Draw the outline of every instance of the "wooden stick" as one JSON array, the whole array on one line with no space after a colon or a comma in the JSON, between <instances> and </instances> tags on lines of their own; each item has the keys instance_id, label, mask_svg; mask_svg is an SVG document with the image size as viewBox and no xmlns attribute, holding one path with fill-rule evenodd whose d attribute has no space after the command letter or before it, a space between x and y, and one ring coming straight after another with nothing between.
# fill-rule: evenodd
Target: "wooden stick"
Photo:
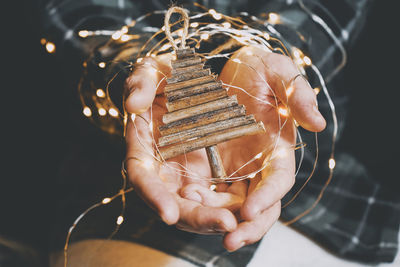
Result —
<instances>
[{"instance_id":1,"label":"wooden stick","mask_svg":"<svg viewBox=\"0 0 400 267\"><path fill-rule=\"evenodd\" d=\"M209 124L201 126L180 132L169 135L163 136L159 138L158 147L162 147L174 144L179 142L183 142L189 139L202 137L209 134L219 131L227 129L245 125L257 122L256 121L253 115L238 117Z\"/></svg>"},{"instance_id":2,"label":"wooden stick","mask_svg":"<svg viewBox=\"0 0 400 267\"><path fill-rule=\"evenodd\" d=\"M171 62L171 64L173 69L179 68L186 67L193 65L195 65L201 63L202 59L199 57L192 57L194 58L189 58L179 59Z\"/></svg>"},{"instance_id":3,"label":"wooden stick","mask_svg":"<svg viewBox=\"0 0 400 267\"><path fill-rule=\"evenodd\" d=\"M227 93L225 89L218 89L220 90L216 90L204 93L182 98L175 101L165 103L168 110L168 112L172 112L178 110L205 103L210 101L219 99L225 97L227 97Z\"/></svg>"},{"instance_id":4,"label":"wooden stick","mask_svg":"<svg viewBox=\"0 0 400 267\"><path fill-rule=\"evenodd\" d=\"M176 121L191 117L201 113L204 113L225 108L233 106L238 105L237 99L237 95L233 95L225 98L216 100L202 104L191 107L184 109L165 114L162 119L163 123L167 124Z\"/></svg>"},{"instance_id":5,"label":"wooden stick","mask_svg":"<svg viewBox=\"0 0 400 267\"><path fill-rule=\"evenodd\" d=\"M178 60L181 59L188 57L194 57L195 53L195 52L194 48L186 48L184 49L180 49L176 50L176 55Z\"/></svg>"},{"instance_id":6,"label":"wooden stick","mask_svg":"<svg viewBox=\"0 0 400 267\"><path fill-rule=\"evenodd\" d=\"M180 144L173 146L160 148L159 151L163 159L166 160L177 156L186 153L199 149L215 145L219 143L231 140L240 137L248 135L252 135L262 133L266 131L262 122L257 123L249 124L250 125L241 126L230 129L228 129L205 136L197 139Z\"/></svg>"},{"instance_id":7,"label":"wooden stick","mask_svg":"<svg viewBox=\"0 0 400 267\"><path fill-rule=\"evenodd\" d=\"M186 88L169 92L164 92L167 99L170 102L186 97L211 91L224 88L222 86L222 82L220 81L215 81L217 82L213 82L200 85L189 88Z\"/></svg>"},{"instance_id":8,"label":"wooden stick","mask_svg":"<svg viewBox=\"0 0 400 267\"><path fill-rule=\"evenodd\" d=\"M167 82L169 85L175 83L184 81L192 79L211 75L211 70L209 69L202 69L192 72L188 72L176 75L174 75L170 78L167 78Z\"/></svg>"},{"instance_id":9,"label":"wooden stick","mask_svg":"<svg viewBox=\"0 0 400 267\"><path fill-rule=\"evenodd\" d=\"M180 82L178 82L166 85L164 91L167 92L168 92L181 89L198 85L208 83L214 81L216 81L216 79L214 75L207 75L209 76L205 76L189 80Z\"/></svg>"},{"instance_id":10,"label":"wooden stick","mask_svg":"<svg viewBox=\"0 0 400 267\"><path fill-rule=\"evenodd\" d=\"M244 105L239 105L237 106L231 107L197 115L193 117L187 118L164 125L159 127L160 134L163 136L179 132L197 127L211 123L228 119L241 116L245 116L246 111Z\"/></svg>"},{"instance_id":11,"label":"wooden stick","mask_svg":"<svg viewBox=\"0 0 400 267\"><path fill-rule=\"evenodd\" d=\"M223 164L222 160L218 151L217 145L212 145L214 146L206 147L206 151L210 166L212 174L212 177L223 179L227 177Z\"/></svg>"},{"instance_id":12,"label":"wooden stick","mask_svg":"<svg viewBox=\"0 0 400 267\"><path fill-rule=\"evenodd\" d=\"M200 62L202 63L194 65L186 67L185 67L174 69L173 68L171 73L174 77L174 75L177 75L188 72L196 71L200 69L203 69L204 65L204 63Z\"/></svg>"}]
</instances>

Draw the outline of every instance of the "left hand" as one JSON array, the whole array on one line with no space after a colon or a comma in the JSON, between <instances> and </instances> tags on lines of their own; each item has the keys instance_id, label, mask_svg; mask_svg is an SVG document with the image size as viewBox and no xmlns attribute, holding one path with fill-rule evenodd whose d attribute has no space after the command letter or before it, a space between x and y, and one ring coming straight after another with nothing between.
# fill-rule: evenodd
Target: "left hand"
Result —
<instances>
[{"instance_id":1,"label":"left hand","mask_svg":"<svg viewBox=\"0 0 400 267\"><path fill-rule=\"evenodd\" d=\"M270 103L262 103L245 93L232 87L228 93L238 95L238 102L245 105L248 114L253 114L265 124L267 133L254 136L243 137L218 145L226 169L228 174L237 169L265 148L271 148L263 156L238 172L238 176L247 174L260 168L264 158L271 157L265 169L253 179L227 184L219 184L215 193L199 183L190 183L180 190L181 196L200 202L205 206L230 209L237 216L238 224L235 230L226 234L224 238L224 246L230 251L236 250L243 246L259 241L279 217L281 209L281 200L294 184L295 178L295 163L294 148L296 140L296 130L294 119L305 129L316 132L321 131L325 128L326 122L318 110L315 93L306 80L298 75L299 71L289 57L269 52L253 47L243 47L230 59L239 59L235 61L229 60L225 65L219 78L225 83L245 89L251 95ZM287 110L287 114L279 114L279 108ZM229 193L237 197L229 197ZM233 198L237 203L231 203ZM269 89L265 81L270 85Z\"/></svg>"}]
</instances>

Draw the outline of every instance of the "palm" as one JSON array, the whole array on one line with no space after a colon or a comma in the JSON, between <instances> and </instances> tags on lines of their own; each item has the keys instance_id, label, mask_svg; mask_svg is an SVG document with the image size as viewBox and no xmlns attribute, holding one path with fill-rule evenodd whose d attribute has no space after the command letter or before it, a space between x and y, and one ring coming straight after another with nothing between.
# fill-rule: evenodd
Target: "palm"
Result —
<instances>
[{"instance_id":1,"label":"palm","mask_svg":"<svg viewBox=\"0 0 400 267\"><path fill-rule=\"evenodd\" d=\"M279 114L277 106L282 104L276 93L268 86L269 80L264 73L265 69L260 58L250 58L241 58L241 64L230 60L224 67L220 77L223 82L228 85L230 94L236 94L238 98L239 103L245 105L248 114L254 114L256 119L264 123L266 130L266 134L244 137L227 142L220 145L228 173L232 173L261 152L265 151L262 156L270 158L274 156L271 153L286 145L288 147L293 145L294 141L294 128L291 118L282 116ZM262 159L250 164L238 171L237 175L245 175L254 171L261 167ZM293 157L287 157L283 160L287 160L286 165L293 165ZM246 89L246 93L238 89L236 88ZM239 52L237 57L244 53Z\"/></svg>"},{"instance_id":2,"label":"palm","mask_svg":"<svg viewBox=\"0 0 400 267\"><path fill-rule=\"evenodd\" d=\"M216 193L208 189L210 184L205 178L212 177L204 149L192 152L175 158L168 162L160 163L153 160L151 169L143 167L143 158L151 159L150 153L155 154L153 141L158 139L159 135L156 129L160 124L162 115L166 112L164 96L154 89L163 76L147 70L138 70L128 79L127 88L140 88L137 92L132 92L126 102L127 111L136 113L140 112L147 121L152 120L155 125L153 134L144 120L136 119L135 123L129 123L127 130L127 157L137 159L127 162L128 174L137 191L160 215L168 224L176 223L184 230L203 233L230 232L224 239L225 246L231 250L260 239L279 216L280 210L280 200L293 184L294 178L294 158L293 147L295 140L295 129L291 114L306 129L317 131L324 129L325 123L320 114L310 112L315 104L315 95L303 79L297 79L294 92L291 96L286 95L285 87L291 85L291 80L298 72L290 60L283 56L265 52L254 48L244 48L233 56L246 64L228 61L219 78L226 84L233 85L228 94L237 94L239 104L244 104L248 114L254 114L257 120L262 120L267 129L266 134L238 138L218 145L227 173L235 176L248 174L262 167L263 159L258 159L235 173L240 167L262 151L265 158L269 159L266 168L249 183L243 181L218 186ZM288 106L292 112L286 117L279 114L278 109L279 105ZM170 67L150 60L154 68L162 68L164 74L169 72ZM247 50L255 50L259 57L243 56ZM247 94L234 88L239 87L245 89ZM282 78L275 73L283 73Z\"/></svg>"}]
</instances>

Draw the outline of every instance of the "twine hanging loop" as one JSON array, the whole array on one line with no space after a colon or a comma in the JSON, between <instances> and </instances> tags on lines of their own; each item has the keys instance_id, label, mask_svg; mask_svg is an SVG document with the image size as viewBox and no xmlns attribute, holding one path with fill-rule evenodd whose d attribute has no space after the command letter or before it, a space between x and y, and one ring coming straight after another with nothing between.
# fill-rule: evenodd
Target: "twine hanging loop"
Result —
<instances>
[{"instance_id":1,"label":"twine hanging loop","mask_svg":"<svg viewBox=\"0 0 400 267\"><path fill-rule=\"evenodd\" d=\"M171 16L173 13L177 13L181 15L182 16L183 24L183 30L181 38L181 49L184 49L186 46L186 39L188 35L189 23L189 17L187 12L185 9L175 6L170 8L169 8L165 16L164 24L165 28L165 34L175 51L178 50L178 46L177 46L175 41L172 36L171 31L170 20Z\"/></svg>"}]
</instances>

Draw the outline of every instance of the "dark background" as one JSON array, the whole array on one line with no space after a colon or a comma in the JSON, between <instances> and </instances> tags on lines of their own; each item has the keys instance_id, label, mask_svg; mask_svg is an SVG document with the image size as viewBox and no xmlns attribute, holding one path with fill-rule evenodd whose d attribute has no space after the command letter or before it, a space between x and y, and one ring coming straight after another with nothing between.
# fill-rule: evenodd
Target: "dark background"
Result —
<instances>
[{"instance_id":1,"label":"dark background","mask_svg":"<svg viewBox=\"0 0 400 267\"><path fill-rule=\"evenodd\" d=\"M3 37L1 42L7 46L3 50L3 64L5 71L2 78L1 154L0 201L0 236L21 241L36 248L45 249L47 245L47 233L53 223L56 199L63 191L56 187L55 178L60 163L68 146L82 134L81 125L90 123L79 115L81 111L76 92L76 83L79 76L80 66L61 61L57 56L47 54L39 42L42 35L39 18L40 5L33 1L22 1L6 27L12 32ZM392 191L396 191L399 177L398 173L397 136L399 83L398 38L398 17L395 0L376 0L365 28L355 46L349 50L349 62L343 72L346 87L351 97L347 126L338 148L353 154L366 165L374 178L379 180ZM94 127L89 126L89 131L95 131Z\"/></svg>"}]
</instances>

